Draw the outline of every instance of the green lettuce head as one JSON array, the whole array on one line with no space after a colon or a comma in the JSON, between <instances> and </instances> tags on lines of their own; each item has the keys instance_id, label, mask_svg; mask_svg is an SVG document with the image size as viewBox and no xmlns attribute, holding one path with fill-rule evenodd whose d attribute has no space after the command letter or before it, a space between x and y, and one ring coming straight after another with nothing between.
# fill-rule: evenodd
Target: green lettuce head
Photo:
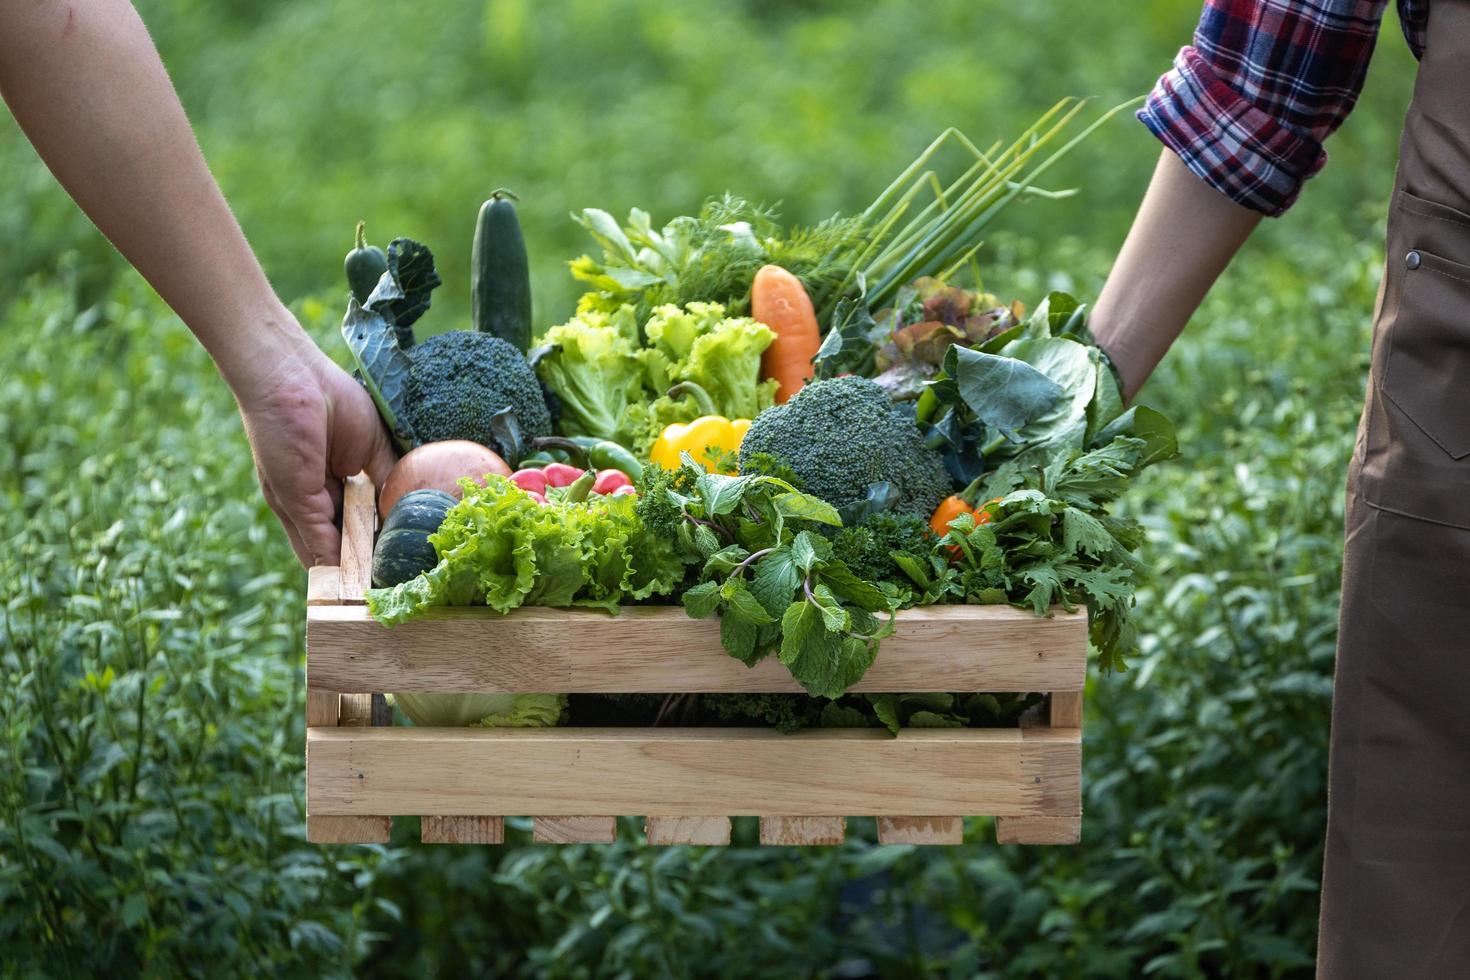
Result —
<instances>
[{"instance_id":1,"label":"green lettuce head","mask_svg":"<svg viewBox=\"0 0 1470 980\"><path fill-rule=\"evenodd\" d=\"M387 695L409 718L417 727L550 727L560 724L566 705L566 696L551 694L499 694L400 693Z\"/></svg>"}]
</instances>

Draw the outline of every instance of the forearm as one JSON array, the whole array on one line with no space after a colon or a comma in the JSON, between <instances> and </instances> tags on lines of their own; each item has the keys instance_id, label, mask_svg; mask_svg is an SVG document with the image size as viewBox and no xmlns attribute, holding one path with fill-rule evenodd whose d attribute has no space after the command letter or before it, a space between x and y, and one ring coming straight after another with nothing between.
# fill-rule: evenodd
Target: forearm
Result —
<instances>
[{"instance_id":1,"label":"forearm","mask_svg":"<svg viewBox=\"0 0 1470 980\"><path fill-rule=\"evenodd\" d=\"M1123 379L1126 396L1131 398L1147 379L1187 323L1210 288L1263 216L1235 203L1193 175L1171 151L1164 150L1124 244L1093 309L1090 324L1095 337L1113 361Z\"/></svg>"},{"instance_id":2,"label":"forearm","mask_svg":"<svg viewBox=\"0 0 1470 980\"><path fill-rule=\"evenodd\" d=\"M175 92L143 23L127 0L93 0L87 4L28 0L0 4L0 94L54 175L82 209L169 304L205 346L238 396L261 386L285 355L299 351L307 340L276 297L206 165Z\"/></svg>"}]
</instances>

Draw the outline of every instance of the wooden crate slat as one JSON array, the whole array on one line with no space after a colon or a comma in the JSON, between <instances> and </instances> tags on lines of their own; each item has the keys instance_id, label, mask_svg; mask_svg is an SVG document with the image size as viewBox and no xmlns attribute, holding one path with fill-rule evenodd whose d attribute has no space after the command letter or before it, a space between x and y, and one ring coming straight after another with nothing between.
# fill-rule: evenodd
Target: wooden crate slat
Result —
<instances>
[{"instance_id":1,"label":"wooden crate slat","mask_svg":"<svg viewBox=\"0 0 1470 980\"><path fill-rule=\"evenodd\" d=\"M570 693L799 692L800 688L774 656L749 669L721 650L718 620L690 620L680 607L628 607L616 616L590 610L525 608L503 616L482 608L438 609L424 619L387 629L370 619L363 605L309 607L307 634L311 685L345 691ZM876 660L854 692L953 691L1080 691L1085 678L1087 620L1084 612L1042 618L1007 606L945 606L902 611L897 618L897 634L884 640Z\"/></svg>"},{"instance_id":2,"label":"wooden crate slat","mask_svg":"<svg viewBox=\"0 0 1470 980\"><path fill-rule=\"evenodd\" d=\"M496 816L423 816L421 820L421 842L427 844L500 844L504 842L504 818Z\"/></svg>"},{"instance_id":3,"label":"wooden crate slat","mask_svg":"<svg viewBox=\"0 0 1470 980\"><path fill-rule=\"evenodd\" d=\"M720 816L650 817L645 820L645 834L648 845L729 845L731 841L731 822L729 817Z\"/></svg>"},{"instance_id":4,"label":"wooden crate slat","mask_svg":"<svg viewBox=\"0 0 1470 980\"><path fill-rule=\"evenodd\" d=\"M307 606L336 605L340 603L340 568L334 565L315 565L308 570Z\"/></svg>"},{"instance_id":5,"label":"wooden crate slat","mask_svg":"<svg viewBox=\"0 0 1470 980\"><path fill-rule=\"evenodd\" d=\"M336 691L325 691L308 688L306 703L306 725L310 727L317 726L335 727L339 724L340 696Z\"/></svg>"},{"instance_id":6,"label":"wooden crate slat","mask_svg":"<svg viewBox=\"0 0 1470 980\"><path fill-rule=\"evenodd\" d=\"M613 843L616 839L616 818L609 816L577 816L557 817L535 816L533 820L533 840L537 843L561 844L570 843Z\"/></svg>"},{"instance_id":7,"label":"wooden crate slat","mask_svg":"<svg viewBox=\"0 0 1470 980\"><path fill-rule=\"evenodd\" d=\"M826 816L837 813L909 817L920 799L929 816L1080 814L1080 731L1060 729L910 729L895 737L873 729L818 729L785 736L767 729L513 729L339 728L308 730L308 791L314 812L344 814L434 815L519 814L538 816L657 813L661 816L757 815Z\"/></svg>"},{"instance_id":8,"label":"wooden crate slat","mask_svg":"<svg viewBox=\"0 0 1470 980\"><path fill-rule=\"evenodd\" d=\"M959 817L877 817L877 836L880 844L956 845L963 843L963 819Z\"/></svg>"},{"instance_id":9,"label":"wooden crate slat","mask_svg":"<svg viewBox=\"0 0 1470 980\"><path fill-rule=\"evenodd\" d=\"M845 841L845 819L840 816L761 816L759 823L760 844L776 846L786 845L805 846L840 845Z\"/></svg>"},{"instance_id":10,"label":"wooden crate slat","mask_svg":"<svg viewBox=\"0 0 1470 980\"><path fill-rule=\"evenodd\" d=\"M344 485L340 577L341 603L361 605L365 600L364 596L371 583L371 563L377 511L375 487L366 475L361 473L347 479Z\"/></svg>"},{"instance_id":11,"label":"wooden crate slat","mask_svg":"<svg viewBox=\"0 0 1470 980\"><path fill-rule=\"evenodd\" d=\"M1083 691L1059 691L1051 694L1049 722L1050 726L1056 728L1081 728L1083 719Z\"/></svg>"},{"instance_id":12,"label":"wooden crate slat","mask_svg":"<svg viewBox=\"0 0 1470 980\"><path fill-rule=\"evenodd\" d=\"M387 817L365 816L318 815L307 816L306 826L308 842L318 844L386 844L390 840L391 822Z\"/></svg>"},{"instance_id":13,"label":"wooden crate slat","mask_svg":"<svg viewBox=\"0 0 1470 980\"><path fill-rule=\"evenodd\" d=\"M342 694L340 702L340 715L338 725L346 727L367 727L373 725L372 700L372 694Z\"/></svg>"},{"instance_id":14,"label":"wooden crate slat","mask_svg":"<svg viewBox=\"0 0 1470 980\"><path fill-rule=\"evenodd\" d=\"M1081 834L1081 816L1034 816L997 818L996 841L1002 844L1047 845L1068 845L1080 843Z\"/></svg>"}]
</instances>

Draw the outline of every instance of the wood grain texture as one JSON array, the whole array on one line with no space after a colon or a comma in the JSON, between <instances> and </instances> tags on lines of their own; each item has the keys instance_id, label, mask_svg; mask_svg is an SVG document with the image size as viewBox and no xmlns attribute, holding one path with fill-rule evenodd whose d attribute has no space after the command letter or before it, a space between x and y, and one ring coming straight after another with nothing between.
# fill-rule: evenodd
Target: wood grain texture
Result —
<instances>
[{"instance_id":1,"label":"wood grain texture","mask_svg":"<svg viewBox=\"0 0 1470 980\"><path fill-rule=\"evenodd\" d=\"M787 669L772 656L750 669L721 650L718 620L690 620L680 607L629 607L613 617L598 611L524 608L503 616L485 608L438 609L424 619L389 628L372 621L362 605L309 607L307 641L311 685L345 691L572 693L647 692L800 692ZM900 611L894 636L884 639L877 659L853 691L878 692L981 690L998 692L1080 690L1086 673L1087 625L1085 612L1043 618L1006 606L946 606Z\"/></svg>"},{"instance_id":2,"label":"wood grain texture","mask_svg":"<svg viewBox=\"0 0 1470 980\"><path fill-rule=\"evenodd\" d=\"M360 605L365 601L365 593L371 583L371 564L377 513L375 487L364 472L347 479L344 486L340 572L341 603Z\"/></svg>"},{"instance_id":3,"label":"wood grain texture","mask_svg":"<svg viewBox=\"0 0 1470 980\"><path fill-rule=\"evenodd\" d=\"M731 841L731 820L727 817L702 817L698 816L682 817L649 817L645 820L645 834L648 845L729 845Z\"/></svg>"},{"instance_id":4,"label":"wood grain texture","mask_svg":"<svg viewBox=\"0 0 1470 980\"><path fill-rule=\"evenodd\" d=\"M538 816L533 818L533 840L537 843L563 844L568 843L613 843L616 839L616 818L609 816L580 816L550 817Z\"/></svg>"},{"instance_id":5,"label":"wood grain texture","mask_svg":"<svg viewBox=\"0 0 1470 980\"><path fill-rule=\"evenodd\" d=\"M308 815L306 822L307 839L309 843L322 844L387 844L390 838L391 823L388 817L369 816Z\"/></svg>"},{"instance_id":6,"label":"wood grain texture","mask_svg":"<svg viewBox=\"0 0 1470 980\"><path fill-rule=\"evenodd\" d=\"M777 816L761 816L759 835L760 843L764 845L780 846L784 845L803 846L840 845L845 841L845 819L839 816Z\"/></svg>"},{"instance_id":7,"label":"wood grain texture","mask_svg":"<svg viewBox=\"0 0 1470 980\"><path fill-rule=\"evenodd\" d=\"M325 726L336 727L339 721L339 707L340 695L334 691L324 691L308 688L306 703L306 726L311 727Z\"/></svg>"},{"instance_id":8,"label":"wood grain texture","mask_svg":"<svg viewBox=\"0 0 1470 980\"><path fill-rule=\"evenodd\" d=\"M494 816L426 816L421 818L421 842L427 844L500 844L504 842L504 818Z\"/></svg>"},{"instance_id":9,"label":"wood grain texture","mask_svg":"<svg viewBox=\"0 0 1470 980\"><path fill-rule=\"evenodd\" d=\"M342 694L340 703L339 725L345 727L368 727L373 724L372 715L372 694Z\"/></svg>"},{"instance_id":10,"label":"wood grain texture","mask_svg":"<svg viewBox=\"0 0 1470 980\"><path fill-rule=\"evenodd\" d=\"M1046 845L1072 845L1081 842L1081 816L1038 816L997 818L996 831L997 842L1001 844Z\"/></svg>"},{"instance_id":11,"label":"wood grain texture","mask_svg":"<svg viewBox=\"0 0 1470 980\"><path fill-rule=\"evenodd\" d=\"M958 845L963 843L963 819L959 817L877 817L877 836L880 844Z\"/></svg>"},{"instance_id":12,"label":"wood grain texture","mask_svg":"<svg viewBox=\"0 0 1470 980\"><path fill-rule=\"evenodd\" d=\"M340 603L340 570L338 566L316 565L308 569L308 579L307 606L335 605Z\"/></svg>"},{"instance_id":13,"label":"wood grain texture","mask_svg":"<svg viewBox=\"0 0 1470 980\"><path fill-rule=\"evenodd\" d=\"M308 792L315 812L341 814L438 815L493 814L545 816L654 813L665 817L725 815L827 816L834 814L909 816L921 805L927 816L1002 815L1074 815L1080 813L1081 743L1079 731L1044 729L910 729L895 737L872 729L817 729L786 736L767 729L544 729L322 728L308 730Z\"/></svg>"},{"instance_id":14,"label":"wood grain texture","mask_svg":"<svg viewBox=\"0 0 1470 980\"><path fill-rule=\"evenodd\" d=\"M1057 691L1050 694L1050 704L1049 725L1055 728L1081 728L1083 720L1083 704L1084 700L1082 691Z\"/></svg>"}]
</instances>

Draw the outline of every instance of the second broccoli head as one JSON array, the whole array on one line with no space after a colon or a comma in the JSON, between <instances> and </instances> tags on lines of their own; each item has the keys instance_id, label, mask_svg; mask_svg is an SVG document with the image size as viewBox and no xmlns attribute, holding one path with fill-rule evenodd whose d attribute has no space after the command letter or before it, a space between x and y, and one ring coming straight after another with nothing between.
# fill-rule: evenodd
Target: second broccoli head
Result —
<instances>
[{"instance_id":1,"label":"second broccoli head","mask_svg":"<svg viewBox=\"0 0 1470 980\"><path fill-rule=\"evenodd\" d=\"M927 517L952 490L952 482L938 453L926 446L915 421L895 407L888 394L869 378L845 377L810 383L786 403L758 414L740 447L741 471L760 465L755 454L766 454L789 467L802 482L802 488L841 509L862 503L873 484L890 483L899 495L892 512Z\"/></svg>"},{"instance_id":2,"label":"second broccoli head","mask_svg":"<svg viewBox=\"0 0 1470 980\"><path fill-rule=\"evenodd\" d=\"M491 419L499 412L509 407L515 414L525 440L551 435L551 420L542 390L532 368L518 349L503 339L475 331L453 331L430 337L409 350L411 361L406 387L407 418L418 443L459 439L478 442L508 459L514 454L513 447L505 446L492 430Z\"/></svg>"}]
</instances>

